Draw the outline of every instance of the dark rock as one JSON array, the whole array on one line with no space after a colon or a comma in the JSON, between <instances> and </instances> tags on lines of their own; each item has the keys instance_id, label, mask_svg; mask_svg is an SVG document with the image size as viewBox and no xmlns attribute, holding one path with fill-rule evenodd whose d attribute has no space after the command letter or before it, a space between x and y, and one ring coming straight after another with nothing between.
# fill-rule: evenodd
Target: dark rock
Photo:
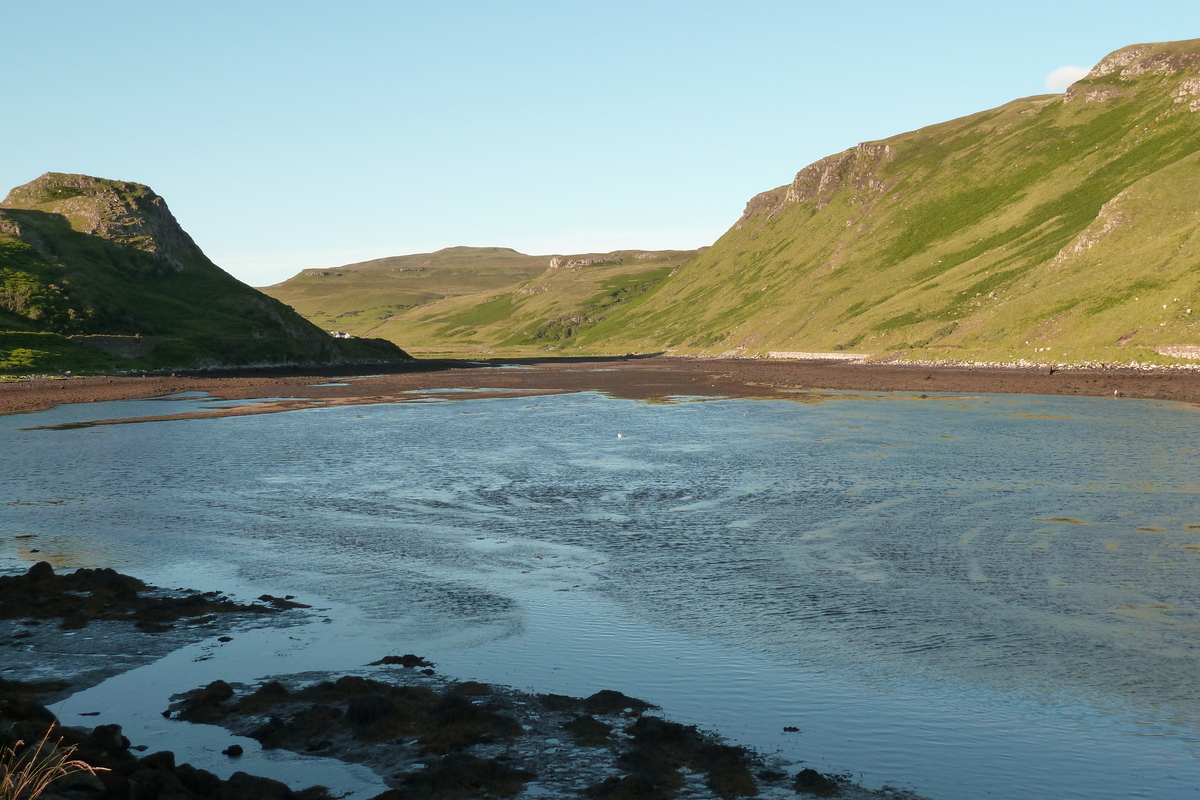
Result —
<instances>
[{"instance_id":1,"label":"dark rock","mask_svg":"<svg viewBox=\"0 0 1200 800\"><path fill-rule=\"evenodd\" d=\"M442 755L476 744L491 742L499 738L514 738L523 734L523 728L515 718L497 712L491 708L474 704L467 698L455 695L446 695L428 714L426 727L420 731L420 740L424 752Z\"/></svg>"},{"instance_id":2,"label":"dark rock","mask_svg":"<svg viewBox=\"0 0 1200 800\"><path fill-rule=\"evenodd\" d=\"M617 690L600 690L582 701L584 711L590 714L609 715L623 714L628 710L633 714L639 714L648 709L653 707L650 703L625 695Z\"/></svg>"},{"instance_id":3,"label":"dark rock","mask_svg":"<svg viewBox=\"0 0 1200 800\"><path fill-rule=\"evenodd\" d=\"M242 756L244 754L244 750L242 746L238 744L234 744L223 750L221 754L234 758Z\"/></svg>"},{"instance_id":4,"label":"dark rock","mask_svg":"<svg viewBox=\"0 0 1200 800\"><path fill-rule=\"evenodd\" d=\"M88 749L97 751L105 755L112 756L128 753L130 742L122 733L121 726L116 724L99 725L92 730L85 740L85 745Z\"/></svg>"},{"instance_id":5,"label":"dark rock","mask_svg":"<svg viewBox=\"0 0 1200 800\"><path fill-rule=\"evenodd\" d=\"M810 768L805 768L797 774L794 784L795 790L799 793L805 793L821 797L832 797L840 795L840 788L834 780Z\"/></svg>"},{"instance_id":6,"label":"dark rock","mask_svg":"<svg viewBox=\"0 0 1200 800\"><path fill-rule=\"evenodd\" d=\"M186 763L178 766L175 773L178 780L188 791L205 798L216 798L220 792L221 780L214 774Z\"/></svg>"},{"instance_id":7,"label":"dark rock","mask_svg":"<svg viewBox=\"0 0 1200 800\"><path fill-rule=\"evenodd\" d=\"M573 697L551 693L538 696L544 708L551 711L568 712L578 711L582 702L580 699Z\"/></svg>"},{"instance_id":8,"label":"dark rock","mask_svg":"<svg viewBox=\"0 0 1200 800\"><path fill-rule=\"evenodd\" d=\"M294 800L295 795L286 785L281 782L262 777L254 776L239 771L234 773L220 788L219 796L220 800Z\"/></svg>"},{"instance_id":9,"label":"dark rock","mask_svg":"<svg viewBox=\"0 0 1200 800\"><path fill-rule=\"evenodd\" d=\"M148 769L163 769L167 771L174 772L176 765L174 752L163 750L143 757L139 760L139 764Z\"/></svg>"},{"instance_id":10,"label":"dark rock","mask_svg":"<svg viewBox=\"0 0 1200 800\"><path fill-rule=\"evenodd\" d=\"M349 701L346 712L346 720L352 725L361 727L396 714L397 710L386 695L377 694L354 697Z\"/></svg>"},{"instance_id":11,"label":"dark rock","mask_svg":"<svg viewBox=\"0 0 1200 800\"><path fill-rule=\"evenodd\" d=\"M599 721L589 715L581 715L563 725L564 729L571 734L576 744L586 747L594 747L606 745L611 741L612 726Z\"/></svg>"},{"instance_id":12,"label":"dark rock","mask_svg":"<svg viewBox=\"0 0 1200 800\"><path fill-rule=\"evenodd\" d=\"M204 687L187 693L182 701L178 717L189 722L211 724L219 721L227 716L231 710L222 704L234 696L233 686L222 680L216 680Z\"/></svg>"},{"instance_id":13,"label":"dark rock","mask_svg":"<svg viewBox=\"0 0 1200 800\"><path fill-rule=\"evenodd\" d=\"M271 681L262 685L251 694L239 700L235 707L238 714L254 714L263 712L280 702L285 701L289 696L288 691L284 685L277 681Z\"/></svg>"},{"instance_id":14,"label":"dark rock","mask_svg":"<svg viewBox=\"0 0 1200 800\"><path fill-rule=\"evenodd\" d=\"M387 656L375 662L371 662L370 666L383 665L399 665L407 668L424 667L431 667L435 665L420 657L410 653L402 656Z\"/></svg>"},{"instance_id":15,"label":"dark rock","mask_svg":"<svg viewBox=\"0 0 1200 800\"><path fill-rule=\"evenodd\" d=\"M190 793L172 772L162 769L141 768L127 776L129 800L190 800Z\"/></svg>"},{"instance_id":16,"label":"dark rock","mask_svg":"<svg viewBox=\"0 0 1200 800\"><path fill-rule=\"evenodd\" d=\"M674 795L673 791L657 785L645 776L636 774L619 777L611 777L599 784L591 787L586 792L586 796L595 800L670 800Z\"/></svg>"},{"instance_id":17,"label":"dark rock","mask_svg":"<svg viewBox=\"0 0 1200 800\"><path fill-rule=\"evenodd\" d=\"M493 759L486 759L463 753L454 753L436 761L426 769L411 776L406 781L404 797L417 799L430 798L442 798L446 800L466 800L470 798L486 798L513 797L521 791L525 783L534 777L531 773L504 765Z\"/></svg>"}]
</instances>

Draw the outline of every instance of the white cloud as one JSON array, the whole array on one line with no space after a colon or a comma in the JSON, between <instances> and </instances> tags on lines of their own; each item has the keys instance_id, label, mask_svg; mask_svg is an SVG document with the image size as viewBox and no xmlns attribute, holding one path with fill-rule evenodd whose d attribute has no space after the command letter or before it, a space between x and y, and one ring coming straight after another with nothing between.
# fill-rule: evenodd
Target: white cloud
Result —
<instances>
[{"instance_id":1,"label":"white cloud","mask_svg":"<svg viewBox=\"0 0 1200 800\"><path fill-rule=\"evenodd\" d=\"M1089 70L1085 68L1076 66L1063 66L1053 71L1047 75L1045 82L1047 88L1055 92L1060 92L1064 91L1073 83L1083 78L1088 74Z\"/></svg>"}]
</instances>

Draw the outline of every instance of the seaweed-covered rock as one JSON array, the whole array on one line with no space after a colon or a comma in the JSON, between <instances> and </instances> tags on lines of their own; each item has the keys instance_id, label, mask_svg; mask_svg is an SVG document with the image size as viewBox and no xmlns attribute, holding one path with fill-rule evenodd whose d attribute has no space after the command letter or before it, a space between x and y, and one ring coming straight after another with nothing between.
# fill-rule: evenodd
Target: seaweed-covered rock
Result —
<instances>
[{"instance_id":1,"label":"seaweed-covered rock","mask_svg":"<svg viewBox=\"0 0 1200 800\"><path fill-rule=\"evenodd\" d=\"M819 797L834 797L841 794L840 788L836 781L811 768L805 768L798 773L794 782L794 787L798 793L813 795Z\"/></svg>"}]
</instances>

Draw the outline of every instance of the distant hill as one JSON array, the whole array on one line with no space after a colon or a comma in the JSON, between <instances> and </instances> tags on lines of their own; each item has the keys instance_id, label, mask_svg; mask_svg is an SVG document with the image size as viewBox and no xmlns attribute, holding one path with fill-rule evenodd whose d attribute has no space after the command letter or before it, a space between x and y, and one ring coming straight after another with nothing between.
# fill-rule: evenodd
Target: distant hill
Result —
<instances>
[{"instance_id":1,"label":"distant hill","mask_svg":"<svg viewBox=\"0 0 1200 800\"><path fill-rule=\"evenodd\" d=\"M409 350L422 356L532 355L561 350L577 350L580 334L600 328L617 309L632 306L698 251L632 251L532 257L508 248L451 247L434 253L392 257L327 269L309 269L280 284L262 289L323 327L404 342Z\"/></svg>"},{"instance_id":2,"label":"distant hill","mask_svg":"<svg viewBox=\"0 0 1200 800\"><path fill-rule=\"evenodd\" d=\"M827 351L964 359L1019 358L1042 361L1167 360L1162 354L1200 356L1200 101L1200 40L1130 46L1108 56L1063 95L1040 96L850 149L802 169L791 183L751 198L741 219L712 246L654 289L635 308L619 309L593 337L582 335L580 344L616 351L668 349L686 353L754 355L780 351Z\"/></svg>"},{"instance_id":3,"label":"distant hill","mask_svg":"<svg viewBox=\"0 0 1200 800\"><path fill-rule=\"evenodd\" d=\"M408 358L391 342L336 339L279 302L238 281L211 262L172 216L163 199L144 185L77 175L49 173L13 190L0 205L0 373L71 369L90 371L134 369L395 361Z\"/></svg>"}]
</instances>

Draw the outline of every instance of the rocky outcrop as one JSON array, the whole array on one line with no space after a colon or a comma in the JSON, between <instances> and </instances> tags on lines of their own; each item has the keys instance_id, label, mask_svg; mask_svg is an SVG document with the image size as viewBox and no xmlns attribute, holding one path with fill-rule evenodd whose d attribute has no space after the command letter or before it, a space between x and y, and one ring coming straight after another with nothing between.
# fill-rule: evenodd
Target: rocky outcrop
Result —
<instances>
[{"instance_id":1,"label":"rocky outcrop","mask_svg":"<svg viewBox=\"0 0 1200 800\"><path fill-rule=\"evenodd\" d=\"M176 220L161 197L142 184L102 179L84 175L47 172L28 184L14 188L0 205L5 208L36 210L59 214L66 218L75 230L150 254L166 269L181 273L188 264L206 259L200 249Z\"/></svg>"},{"instance_id":2,"label":"rocky outcrop","mask_svg":"<svg viewBox=\"0 0 1200 800\"><path fill-rule=\"evenodd\" d=\"M1146 75L1185 76L1175 94L1175 103L1182 103L1200 93L1200 81L1195 76L1200 73L1200 49L1187 46L1196 42L1187 42L1135 45L1118 50L1103 59L1081 80L1069 87L1063 97L1064 104L1080 98L1085 102L1105 102L1123 95L1118 85ZM1189 105L1190 111L1200 111L1200 101L1194 101Z\"/></svg>"},{"instance_id":3,"label":"rocky outcrop","mask_svg":"<svg viewBox=\"0 0 1200 800\"><path fill-rule=\"evenodd\" d=\"M735 229L741 229L750 220L757 217L773 219L788 205L813 202L818 210L825 208L841 190L850 189L860 195L878 194L887 191L887 185L878 177L879 169L894 157L894 150L888 144L865 142L841 153L824 158L802 169L790 185L756 195L747 205L743 215L735 225Z\"/></svg>"},{"instance_id":4,"label":"rocky outcrop","mask_svg":"<svg viewBox=\"0 0 1200 800\"><path fill-rule=\"evenodd\" d=\"M576 268L600 264L619 264L623 263L623 259L612 254L578 259L565 259L562 257L551 257L549 264L549 269L572 268Z\"/></svg>"}]
</instances>

